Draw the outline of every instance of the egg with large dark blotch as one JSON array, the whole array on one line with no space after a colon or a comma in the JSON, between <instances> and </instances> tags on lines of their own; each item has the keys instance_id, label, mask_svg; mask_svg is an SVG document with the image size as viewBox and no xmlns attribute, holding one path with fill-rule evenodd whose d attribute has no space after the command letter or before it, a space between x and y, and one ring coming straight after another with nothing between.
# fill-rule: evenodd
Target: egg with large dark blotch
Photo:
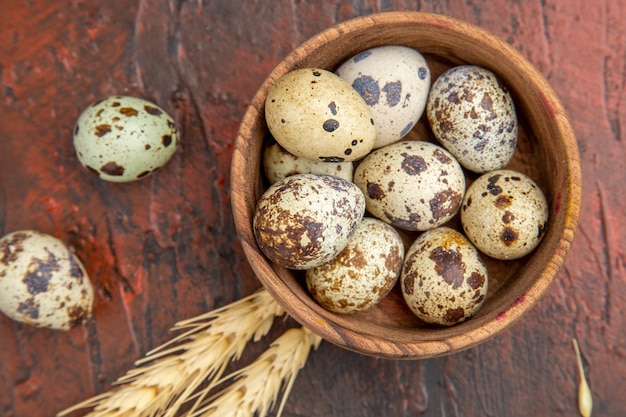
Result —
<instances>
[{"instance_id":1,"label":"egg with large dark blotch","mask_svg":"<svg viewBox=\"0 0 626 417\"><path fill-rule=\"evenodd\" d=\"M374 148L378 148L398 141L407 135L413 128L424 112L431 82L431 72L427 61L417 50L405 46L393 45L386 45L365 50L346 61L336 70L336 74L347 81L364 99L372 111L376 126L377 136Z\"/></svg>"},{"instance_id":2,"label":"egg with large dark blotch","mask_svg":"<svg viewBox=\"0 0 626 417\"><path fill-rule=\"evenodd\" d=\"M446 227L440 227L421 234L407 250L400 279L404 298L408 306L415 315L424 321L429 323L448 326L463 322L474 315L484 304L488 288L488 271L478 251L464 235L453 229Z\"/></svg>"}]
</instances>

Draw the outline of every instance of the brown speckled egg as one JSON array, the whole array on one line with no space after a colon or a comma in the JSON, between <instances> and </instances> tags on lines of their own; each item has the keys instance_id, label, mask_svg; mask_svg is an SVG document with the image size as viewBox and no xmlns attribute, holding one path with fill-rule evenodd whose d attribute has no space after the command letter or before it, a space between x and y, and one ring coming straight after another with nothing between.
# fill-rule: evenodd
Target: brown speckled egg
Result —
<instances>
[{"instance_id":1,"label":"brown speckled egg","mask_svg":"<svg viewBox=\"0 0 626 417\"><path fill-rule=\"evenodd\" d=\"M461 222L466 235L480 251L496 259L516 259L524 256L536 248L541 241L546 230L549 214L548 203L544 194L537 184L526 175L512 170L498 170L480 176L468 189L464 199L461 211Z\"/></svg>"},{"instance_id":2,"label":"brown speckled egg","mask_svg":"<svg viewBox=\"0 0 626 417\"><path fill-rule=\"evenodd\" d=\"M431 78L430 68L425 58L415 49L398 45L385 45L363 51L342 64L336 71L339 76L349 82L371 108L377 132L377 137L373 148L378 148L399 141L410 132L422 115L425 108L430 86Z\"/></svg>"},{"instance_id":3,"label":"brown speckled egg","mask_svg":"<svg viewBox=\"0 0 626 417\"><path fill-rule=\"evenodd\" d=\"M377 304L386 296L396 283L400 273L404 256L404 247L402 238L393 227L379 220L372 218L364 218L344 249L329 262L305 271L307 287L315 300L326 309L339 313L350 313L367 309Z\"/></svg>"},{"instance_id":4,"label":"brown speckled egg","mask_svg":"<svg viewBox=\"0 0 626 417\"><path fill-rule=\"evenodd\" d=\"M463 65L450 69L437 78L431 88L426 111L428 120L435 136L446 149L457 158L461 165L469 170L480 173L504 168L513 156L517 142L518 124L513 100L508 90L491 71L481 67L470 65Z\"/></svg>"},{"instance_id":5,"label":"brown speckled egg","mask_svg":"<svg viewBox=\"0 0 626 417\"><path fill-rule=\"evenodd\" d=\"M139 98L124 96L117 96L104 99L87 107L79 117L74 129L73 141L78 159L87 170L104 180L114 182L129 182L148 176L168 162L176 151L179 144L179 132L172 118L163 109L148 101Z\"/></svg>"},{"instance_id":6,"label":"brown speckled egg","mask_svg":"<svg viewBox=\"0 0 626 417\"><path fill-rule=\"evenodd\" d=\"M13 232L0 239L0 311L15 320L37 327L42 327L60 330L68 330L91 317L93 305L93 290L88 276L79 259L60 241L52 236L35 231L27 230Z\"/></svg>"},{"instance_id":7,"label":"brown speckled egg","mask_svg":"<svg viewBox=\"0 0 626 417\"><path fill-rule=\"evenodd\" d=\"M462 168L453 156L442 147L423 141L402 141L375 150L360 162L355 170L354 183L362 190L366 197L367 210L374 216L401 229L412 231L424 231L440 226L452 218L459 211L465 190L465 178Z\"/></svg>"},{"instance_id":8,"label":"brown speckled egg","mask_svg":"<svg viewBox=\"0 0 626 417\"><path fill-rule=\"evenodd\" d=\"M276 81L268 93L265 104L265 115L268 128L277 142L292 154L313 160L331 162L353 161L361 158L371 151L376 138L376 130L370 108L352 86L334 73L322 69L312 68L304 68L289 72Z\"/></svg>"},{"instance_id":9,"label":"brown speckled egg","mask_svg":"<svg viewBox=\"0 0 626 417\"><path fill-rule=\"evenodd\" d=\"M331 175L313 174L297 174L286 178L271 185L258 201L253 220L253 228L257 244L267 258L279 265L289 269L304 270L326 263L343 250L362 219L365 211L365 201L362 192L353 183Z\"/></svg>"},{"instance_id":10,"label":"brown speckled egg","mask_svg":"<svg viewBox=\"0 0 626 417\"><path fill-rule=\"evenodd\" d=\"M447 227L440 227L421 234L407 250L400 279L404 298L411 311L419 318L428 323L450 326L464 321L473 316L483 306L488 288L488 272L477 250L462 233Z\"/></svg>"},{"instance_id":11,"label":"brown speckled egg","mask_svg":"<svg viewBox=\"0 0 626 417\"><path fill-rule=\"evenodd\" d=\"M290 175L308 173L333 175L352 182L354 169L352 162L331 162L315 161L305 158L299 157L288 152L275 141L269 141L264 148L263 157L263 164L264 172L270 184L272 184Z\"/></svg>"}]
</instances>

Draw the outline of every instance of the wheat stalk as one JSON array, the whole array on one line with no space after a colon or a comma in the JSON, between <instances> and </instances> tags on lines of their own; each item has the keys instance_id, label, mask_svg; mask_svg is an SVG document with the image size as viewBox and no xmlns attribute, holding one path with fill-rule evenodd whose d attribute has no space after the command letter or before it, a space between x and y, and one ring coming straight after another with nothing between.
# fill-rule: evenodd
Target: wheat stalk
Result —
<instances>
[{"instance_id":1,"label":"wheat stalk","mask_svg":"<svg viewBox=\"0 0 626 417\"><path fill-rule=\"evenodd\" d=\"M276 316L285 315L284 310L277 304L266 290L262 290L221 308L195 318L177 323L172 330L185 330L184 332L158 348L148 353L146 357L136 362L136 367L117 380L113 389L78 404L59 413L57 417L65 416L74 411L85 408L93 408L87 416L92 417L174 417L184 403L190 398L202 383L206 389L211 389L219 383L228 363L239 358L250 340L257 341L269 332Z\"/></svg>"},{"instance_id":2,"label":"wheat stalk","mask_svg":"<svg viewBox=\"0 0 626 417\"><path fill-rule=\"evenodd\" d=\"M284 334L275 340L268 349L264 352L251 364L237 371L225 378L221 382L232 381L232 383L219 392L203 400L201 399L210 391L206 389L199 394L200 399L186 416L191 417L231 416L236 417L266 417L268 413L282 391L282 399L276 416L281 415L286 400L292 388L299 371L305 364L311 348L317 349L322 339L305 328L301 327L287 330Z\"/></svg>"}]
</instances>

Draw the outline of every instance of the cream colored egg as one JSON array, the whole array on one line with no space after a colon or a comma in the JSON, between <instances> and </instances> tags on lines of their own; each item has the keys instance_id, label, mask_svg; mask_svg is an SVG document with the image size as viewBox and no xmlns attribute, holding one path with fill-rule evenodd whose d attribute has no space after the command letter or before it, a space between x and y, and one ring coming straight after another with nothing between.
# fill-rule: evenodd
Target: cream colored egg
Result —
<instances>
[{"instance_id":1,"label":"cream colored egg","mask_svg":"<svg viewBox=\"0 0 626 417\"><path fill-rule=\"evenodd\" d=\"M428 230L439 226L451 219L459 211L465 190L465 178L462 168L452 155L442 147L423 141L401 141L375 150L362 160L355 169L354 182L364 193L368 212L379 219L405 230L418 231Z\"/></svg>"},{"instance_id":2,"label":"cream colored egg","mask_svg":"<svg viewBox=\"0 0 626 417\"><path fill-rule=\"evenodd\" d=\"M295 155L317 161L333 162L354 161L361 158L371 151L376 138L376 130L370 108L356 91L344 80L335 74L324 69L312 68L305 68L289 72L276 81L268 93L265 104L265 114L268 127L275 140L289 152Z\"/></svg>"},{"instance_id":3,"label":"cream colored egg","mask_svg":"<svg viewBox=\"0 0 626 417\"><path fill-rule=\"evenodd\" d=\"M481 173L504 168L513 157L517 143L518 123L514 102L507 88L494 73L484 68L471 65L463 65L449 69L435 80L431 88L427 104L427 117L435 137L456 157L462 166L474 172Z\"/></svg>"},{"instance_id":4,"label":"cream colored egg","mask_svg":"<svg viewBox=\"0 0 626 417\"><path fill-rule=\"evenodd\" d=\"M329 262L313 268L306 271L306 281L308 290L316 301L325 308L331 311L339 313L349 313L366 310L377 304L386 296L396 283L400 273L404 256L404 247L402 238L393 227L379 220L372 218L364 218L344 249Z\"/></svg>"},{"instance_id":5,"label":"cream colored egg","mask_svg":"<svg viewBox=\"0 0 626 417\"><path fill-rule=\"evenodd\" d=\"M456 230L446 227L440 227L421 234L407 250L400 280L404 299L413 313L425 322L447 326L463 322L474 315L484 304L488 288L488 271L477 250L466 237Z\"/></svg>"},{"instance_id":6,"label":"cream colored egg","mask_svg":"<svg viewBox=\"0 0 626 417\"><path fill-rule=\"evenodd\" d=\"M549 216L549 208L545 195L536 183L526 175L512 170L498 170L480 176L468 189L463 202L461 212L461 222L466 235L480 251L494 258L503 260L518 259L528 254L536 248L542 240L546 230Z\"/></svg>"},{"instance_id":7,"label":"cream colored egg","mask_svg":"<svg viewBox=\"0 0 626 417\"><path fill-rule=\"evenodd\" d=\"M378 148L398 141L409 133L423 114L428 96L431 80L431 72L427 61L417 50L405 46L395 45L387 45L369 49L358 54L345 62L335 72L353 86L371 108L377 132L377 138L373 148Z\"/></svg>"},{"instance_id":8,"label":"cream colored egg","mask_svg":"<svg viewBox=\"0 0 626 417\"><path fill-rule=\"evenodd\" d=\"M160 107L144 99L125 96L116 96L104 99L87 107L79 117L74 129L73 142L78 159L87 170L104 180L114 182L128 182L146 177L165 165L175 153L179 145L179 132L172 118Z\"/></svg>"},{"instance_id":9,"label":"cream colored egg","mask_svg":"<svg viewBox=\"0 0 626 417\"><path fill-rule=\"evenodd\" d=\"M271 185L259 199L253 219L253 228L257 244L268 259L286 268L304 270L326 263L343 250L362 219L365 211L365 201L362 192L353 183L331 175L311 174L296 174L288 177Z\"/></svg>"},{"instance_id":10,"label":"cream colored egg","mask_svg":"<svg viewBox=\"0 0 626 417\"><path fill-rule=\"evenodd\" d=\"M59 240L49 235L34 231L27 230L13 232L0 239L0 311L15 320L34 326L62 330L67 330L83 322L91 317L93 305L93 290L88 276L79 259Z\"/></svg>"},{"instance_id":11,"label":"cream colored egg","mask_svg":"<svg viewBox=\"0 0 626 417\"><path fill-rule=\"evenodd\" d=\"M263 159L263 164L264 172L270 184L272 184L290 175L308 173L333 175L352 182L354 169L352 162L329 162L315 161L305 158L299 157L288 152L275 141L271 141L264 146Z\"/></svg>"}]
</instances>

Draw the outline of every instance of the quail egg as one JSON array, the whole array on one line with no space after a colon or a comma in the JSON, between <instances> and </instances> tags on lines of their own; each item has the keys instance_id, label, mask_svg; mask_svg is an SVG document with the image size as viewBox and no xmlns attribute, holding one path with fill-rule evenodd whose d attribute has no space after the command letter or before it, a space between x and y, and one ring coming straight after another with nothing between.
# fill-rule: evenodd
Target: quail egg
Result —
<instances>
[{"instance_id":1,"label":"quail egg","mask_svg":"<svg viewBox=\"0 0 626 417\"><path fill-rule=\"evenodd\" d=\"M317 161L333 162L354 161L361 158L372 150L376 137L376 130L371 110L360 95L344 80L335 74L324 69L312 68L304 68L289 72L277 80L268 93L265 104L265 114L268 127L275 140L289 152L295 155Z\"/></svg>"},{"instance_id":2,"label":"quail egg","mask_svg":"<svg viewBox=\"0 0 626 417\"><path fill-rule=\"evenodd\" d=\"M400 279L403 296L410 310L419 318L428 323L449 326L462 322L473 316L482 306L486 298L488 287L488 271L477 250L462 233L447 227L441 227L422 233L407 250Z\"/></svg>"},{"instance_id":3,"label":"quail egg","mask_svg":"<svg viewBox=\"0 0 626 417\"><path fill-rule=\"evenodd\" d=\"M518 125L517 117L513 100L507 88L494 73L484 68L473 65L463 65L449 69L436 79L431 87L426 110L428 120L434 134L443 146L454 155L462 166L473 172L482 173L504 168L513 157L517 143Z\"/></svg>"},{"instance_id":4,"label":"quail egg","mask_svg":"<svg viewBox=\"0 0 626 417\"><path fill-rule=\"evenodd\" d=\"M461 208L461 224L466 235L480 251L494 258L504 260L518 259L533 251L540 243L546 231L549 214L548 202L542 190L532 179L522 173L511 170L496 170L482 175L469 186Z\"/></svg>"},{"instance_id":5,"label":"quail egg","mask_svg":"<svg viewBox=\"0 0 626 417\"><path fill-rule=\"evenodd\" d=\"M386 45L365 50L343 63L335 72L353 86L371 108L377 134L374 148L378 148L398 141L408 134L423 114L425 108L430 86L431 78L430 68L426 60L417 50L405 46L393 45Z\"/></svg>"},{"instance_id":6,"label":"quail egg","mask_svg":"<svg viewBox=\"0 0 626 417\"><path fill-rule=\"evenodd\" d=\"M257 244L267 258L279 265L289 269L304 270L317 266L329 261L345 247L361 221L365 211L365 199L360 189L350 182L336 176L317 174L296 174L288 177L271 185L259 199L253 219L253 229Z\"/></svg>"},{"instance_id":7,"label":"quail egg","mask_svg":"<svg viewBox=\"0 0 626 417\"><path fill-rule=\"evenodd\" d=\"M93 290L88 276L79 259L57 238L37 231L25 230L11 233L0 239L0 310L10 318L33 326L61 330L68 330L91 317L93 305Z\"/></svg>"},{"instance_id":8,"label":"quail egg","mask_svg":"<svg viewBox=\"0 0 626 417\"><path fill-rule=\"evenodd\" d=\"M265 145L263 155L263 164L264 172L270 184L278 181L290 175L306 173L335 175L348 181L352 181L354 168L352 162L328 162L316 161L305 158L299 157L288 152L276 142L272 140Z\"/></svg>"},{"instance_id":9,"label":"quail egg","mask_svg":"<svg viewBox=\"0 0 626 417\"><path fill-rule=\"evenodd\" d=\"M331 261L306 271L306 279L307 287L313 298L327 310L339 313L350 313L367 309L377 304L386 296L396 283L400 273L404 256L404 249L403 240L395 229L388 224L373 218L364 218L350 239L346 247L335 257Z\"/></svg>"},{"instance_id":10,"label":"quail egg","mask_svg":"<svg viewBox=\"0 0 626 417\"><path fill-rule=\"evenodd\" d=\"M423 141L401 141L375 150L362 160L355 169L354 182L364 193L368 212L377 218L401 229L412 231L424 231L440 226L452 218L460 208L466 185L464 173L456 159L445 149L432 143Z\"/></svg>"},{"instance_id":11,"label":"quail egg","mask_svg":"<svg viewBox=\"0 0 626 417\"><path fill-rule=\"evenodd\" d=\"M78 159L87 170L104 180L114 182L129 182L148 176L168 162L176 151L179 144L179 132L173 119L160 107L144 99L125 96L114 96L94 103L85 109L79 117L74 127L73 142Z\"/></svg>"}]
</instances>

